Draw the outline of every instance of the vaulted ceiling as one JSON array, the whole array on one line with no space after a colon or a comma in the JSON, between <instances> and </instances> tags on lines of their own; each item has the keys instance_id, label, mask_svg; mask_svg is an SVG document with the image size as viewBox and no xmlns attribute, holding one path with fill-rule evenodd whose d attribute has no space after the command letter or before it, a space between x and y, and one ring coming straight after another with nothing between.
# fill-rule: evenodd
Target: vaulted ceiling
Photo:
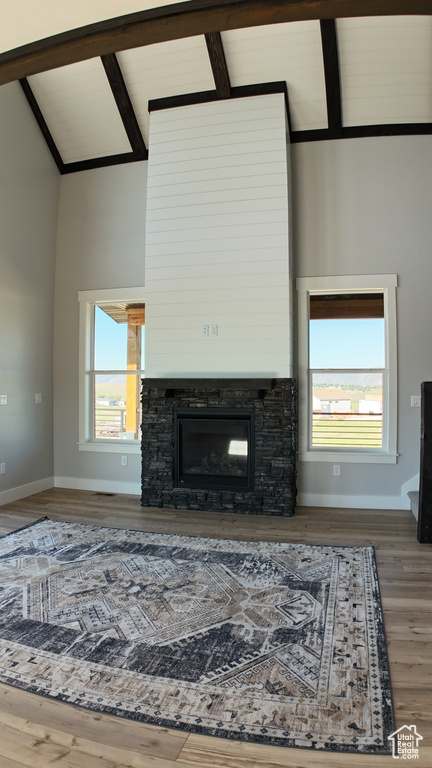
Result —
<instances>
[{"instance_id":1,"label":"vaulted ceiling","mask_svg":"<svg viewBox=\"0 0 432 768\"><path fill-rule=\"evenodd\" d=\"M59 15L58 4L52 6L53 16L40 23L37 0L22 0L29 13L21 29L18 17L1 33L0 84L19 79L61 173L147 159L149 146L149 111L205 101L234 98L261 93L283 92L286 96L292 142L379 135L432 133L432 0L231 0L195 0L149 8L152 3L135 0L87 0L85 15ZM134 10L144 5L146 9L118 17L115 10ZM7 49L9 40L21 44ZM79 19L92 22L79 26ZM47 37L32 38L47 31Z\"/></svg>"}]
</instances>

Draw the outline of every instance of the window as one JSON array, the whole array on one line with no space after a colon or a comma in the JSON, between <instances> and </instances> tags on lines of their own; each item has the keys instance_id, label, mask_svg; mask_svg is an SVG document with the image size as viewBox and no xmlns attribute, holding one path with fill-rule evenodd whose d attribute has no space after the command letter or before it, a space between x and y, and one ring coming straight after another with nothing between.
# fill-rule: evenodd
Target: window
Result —
<instances>
[{"instance_id":1,"label":"window","mask_svg":"<svg viewBox=\"0 0 432 768\"><path fill-rule=\"evenodd\" d=\"M297 281L299 296L299 434L300 459L312 461L371 461L396 462L396 320L395 299L396 275L347 277L301 278Z\"/></svg>"},{"instance_id":2,"label":"window","mask_svg":"<svg viewBox=\"0 0 432 768\"><path fill-rule=\"evenodd\" d=\"M80 292L80 439L79 446L81 450L118 451L124 453L139 451L141 415L140 406L141 379L144 374L145 312L142 289L123 289L125 290Z\"/></svg>"}]
</instances>

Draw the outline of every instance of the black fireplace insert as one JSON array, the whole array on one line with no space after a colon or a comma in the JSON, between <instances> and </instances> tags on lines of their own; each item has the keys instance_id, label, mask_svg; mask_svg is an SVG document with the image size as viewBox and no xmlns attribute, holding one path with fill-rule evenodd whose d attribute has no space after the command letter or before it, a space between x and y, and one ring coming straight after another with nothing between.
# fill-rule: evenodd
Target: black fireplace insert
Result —
<instances>
[{"instance_id":1,"label":"black fireplace insert","mask_svg":"<svg viewBox=\"0 0 432 768\"><path fill-rule=\"evenodd\" d=\"M254 412L248 409L198 408L177 409L174 412L174 483L175 487L227 490L253 490L254 442Z\"/></svg>"}]
</instances>

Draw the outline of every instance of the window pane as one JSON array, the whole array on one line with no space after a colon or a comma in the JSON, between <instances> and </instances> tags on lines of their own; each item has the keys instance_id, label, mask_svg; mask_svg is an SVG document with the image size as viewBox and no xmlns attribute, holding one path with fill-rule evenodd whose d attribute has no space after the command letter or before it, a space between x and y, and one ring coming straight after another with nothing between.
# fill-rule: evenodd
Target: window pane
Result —
<instances>
[{"instance_id":1,"label":"window pane","mask_svg":"<svg viewBox=\"0 0 432 768\"><path fill-rule=\"evenodd\" d=\"M104 311L99 307L95 305L94 364L95 370L123 370L127 368L127 336L128 328L127 323L118 323Z\"/></svg>"},{"instance_id":2,"label":"window pane","mask_svg":"<svg viewBox=\"0 0 432 768\"><path fill-rule=\"evenodd\" d=\"M384 319L369 319L311 320L309 324L309 365L310 369L327 368L337 368L341 369L354 368L384 368L385 362Z\"/></svg>"},{"instance_id":3,"label":"window pane","mask_svg":"<svg viewBox=\"0 0 432 768\"><path fill-rule=\"evenodd\" d=\"M310 318L314 320L369 318L384 318L384 295L381 293L358 293L351 293L323 294L315 294L310 296Z\"/></svg>"},{"instance_id":4,"label":"window pane","mask_svg":"<svg viewBox=\"0 0 432 768\"><path fill-rule=\"evenodd\" d=\"M140 413L139 400L140 375L130 374L125 374L116 375L102 374L94 376L94 400L95 404L94 421L94 439L115 439L136 440L140 438Z\"/></svg>"},{"instance_id":5,"label":"window pane","mask_svg":"<svg viewBox=\"0 0 432 768\"><path fill-rule=\"evenodd\" d=\"M312 431L312 447L341 448L382 448L383 373L358 372L353 373L312 373L312 408L313 412Z\"/></svg>"},{"instance_id":6,"label":"window pane","mask_svg":"<svg viewBox=\"0 0 432 768\"><path fill-rule=\"evenodd\" d=\"M141 369L144 370L145 366L145 325L143 325L141 329Z\"/></svg>"}]
</instances>

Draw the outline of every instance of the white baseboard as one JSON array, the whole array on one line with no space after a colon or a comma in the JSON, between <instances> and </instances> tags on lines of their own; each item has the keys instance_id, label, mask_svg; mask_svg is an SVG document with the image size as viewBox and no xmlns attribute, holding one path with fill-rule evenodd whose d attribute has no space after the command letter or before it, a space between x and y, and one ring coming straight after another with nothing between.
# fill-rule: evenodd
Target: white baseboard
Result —
<instances>
[{"instance_id":1,"label":"white baseboard","mask_svg":"<svg viewBox=\"0 0 432 768\"><path fill-rule=\"evenodd\" d=\"M409 498L406 496L369 496L331 495L299 493L296 502L298 506L313 507L325 507L357 509L410 510Z\"/></svg>"},{"instance_id":2,"label":"white baseboard","mask_svg":"<svg viewBox=\"0 0 432 768\"><path fill-rule=\"evenodd\" d=\"M107 493L116 493L141 496L141 487L140 483L116 481L101 479L91 479L56 476L54 479L54 486L60 488Z\"/></svg>"},{"instance_id":3,"label":"white baseboard","mask_svg":"<svg viewBox=\"0 0 432 768\"><path fill-rule=\"evenodd\" d=\"M407 491L418 490L419 486L419 475L415 475L402 486L400 496L381 496L365 495L358 496L329 494L327 495L302 493L300 492L297 497L297 502L298 506L330 507L342 508L359 509L410 510L410 502Z\"/></svg>"},{"instance_id":4,"label":"white baseboard","mask_svg":"<svg viewBox=\"0 0 432 768\"><path fill-rule=\"evenodd\" d=\"M54 486L54 477L50 477L0 492L0 505L8 504L37 493L42 492L51 488Z\"/></svg>"},{"instance_id":5,"label":"white baseboard","mask_svg":"<svg viewBox=\"0 0 432 768\"><path fill-rule=\"evenodd\" d=\"M0 492L0 505L7 504L53 487L99 492L123 494L141 496L141 487L140 483L95 479L88 479L57 476L47 478ZM406 484L403 488L404 493L400 496L370 496L330 495L303 493L299 493L297 497L297 506L304 506L364 509L381 509L410 510L410 505L405 486L417 484L414 478L412 483Z\"/></svg>"},{"instance_id":6,"label":"white baseboard","mask_svg":"<svg viewBox=\"0 0 432 768\"><path fill-rule=\"evenodd\" d=\"M419 489L420 479L419 474L417 474L409 480L402 486L401 495L406 495L410 491L418 491Z\"/></svg>"}]
</instances>

